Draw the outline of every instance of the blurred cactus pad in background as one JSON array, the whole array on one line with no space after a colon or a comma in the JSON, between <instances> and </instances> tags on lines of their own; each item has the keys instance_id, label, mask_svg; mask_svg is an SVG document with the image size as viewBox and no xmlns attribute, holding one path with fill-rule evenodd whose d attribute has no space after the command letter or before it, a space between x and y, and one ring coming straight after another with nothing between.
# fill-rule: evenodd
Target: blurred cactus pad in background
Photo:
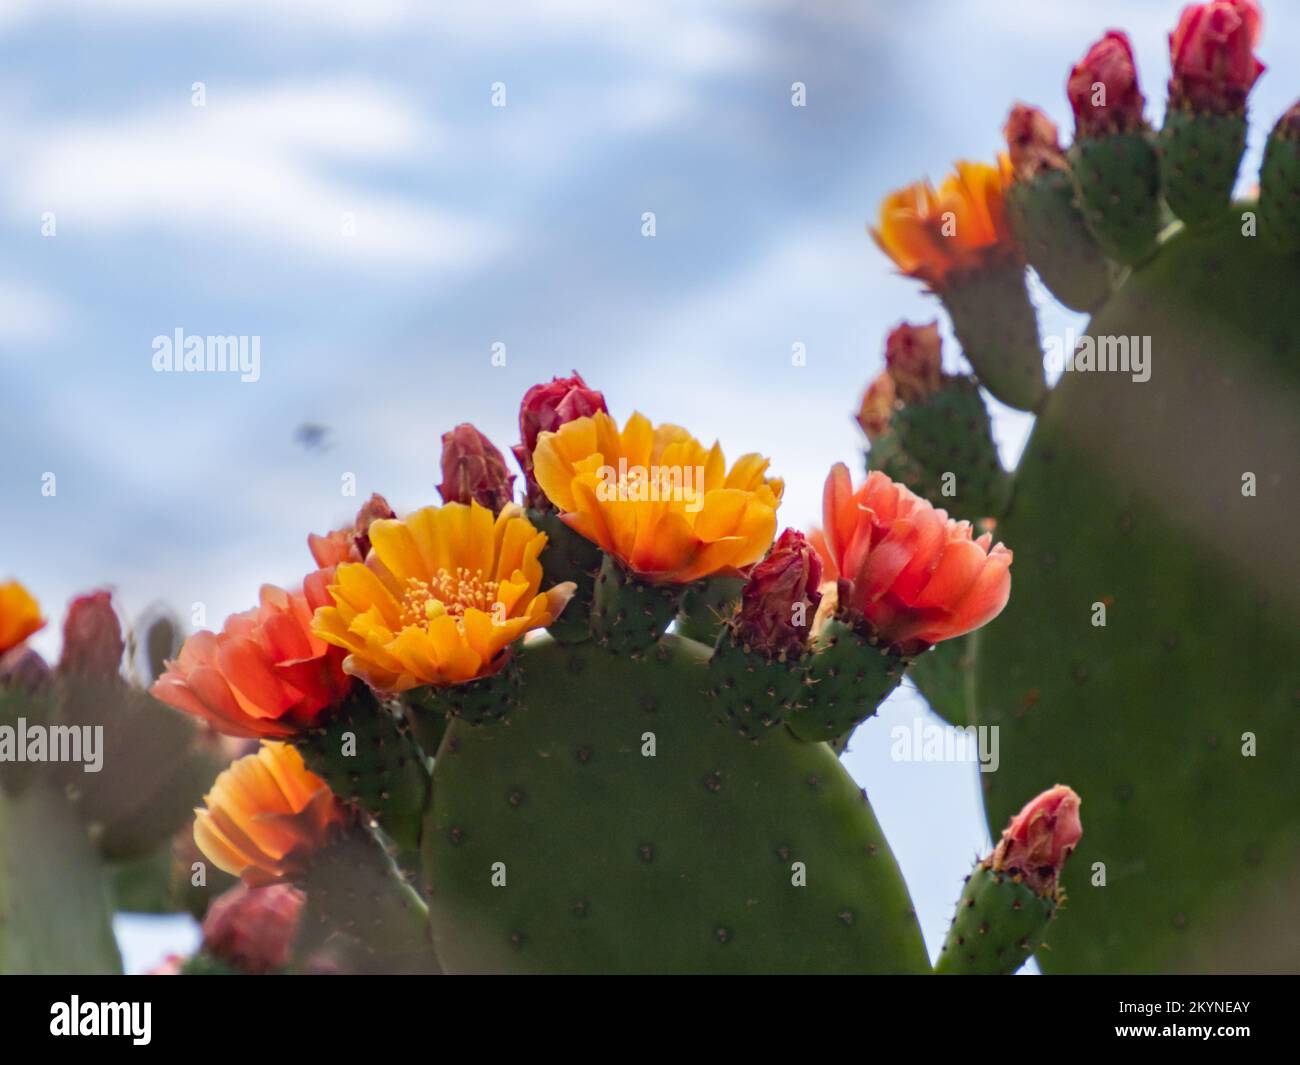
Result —
<instances>
[{"instance_id":1,"label":"blurred cactus pad in background","mask_svg":"<svg viewBox=\"0 0 1300 1065\"><path fill-rule=\"evenodd\" d=\"M945 367L939 321L893 324L857 415L868 444L860 476L829 455L818 528L782 528L783 482L761 454L734 455L608 398L576 372L529 388L520 405L516 464L468 421L442 435L441 502L400 514L376 493L345 528L308 536L301 585L262 588L256 607L186 638L166 613L123 627L107 591L71 603L58 664L50 667L25 641L46 623L34 591L11 579L0 590L0 972L114 972L121 966L109 921L115 911L190 912L203 920L202 948L163 967L170 973L1014 973L1034 954L1044 972L1300 971L1300 584L1293 527L1300 434L1300 104L1272 120L1257 191L1236 201L1261 14L1252 0L1190 4L1170 36L1169 107L1155 130L1127 36L1110 30L1062 70L1076 125L1070 146L1039 109L1016 103L1005 122L1006 153L888 195L868 228L892 264L936 296L970 368ZM981 777L994 846L951 891L956 916L932 966L901 872L864 791L839 761L851 736L907 677L951 726L997 728L1001 764ZM1004 469L992 437L986 394L1036 418L1018 469ZM1042 337L1026 283L1029 269L1064 306L1092 316L1079 338Z\"/></svg>"}]
</instances>

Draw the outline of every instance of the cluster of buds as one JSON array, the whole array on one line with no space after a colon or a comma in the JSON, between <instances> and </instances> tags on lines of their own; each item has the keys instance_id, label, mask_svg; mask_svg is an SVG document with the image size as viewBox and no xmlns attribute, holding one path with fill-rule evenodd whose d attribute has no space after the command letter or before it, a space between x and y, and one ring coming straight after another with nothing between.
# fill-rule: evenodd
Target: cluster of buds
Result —
<instances>
[{"instance_id":1,"label":"cluster of buds","mask_svg":"<svg viewBox=\"0 0 1300 1065\"><path fill-rule=\"evenodd\" d=\"M924 325L900 324L887 337L885 348L885 369L871 382L863 396L856 419L868 439L873 442L888 432L894 413L900 404L920 404L943 387L945 375L942 370L942 341L937 320Z\"/></svg>"}]
</instances>

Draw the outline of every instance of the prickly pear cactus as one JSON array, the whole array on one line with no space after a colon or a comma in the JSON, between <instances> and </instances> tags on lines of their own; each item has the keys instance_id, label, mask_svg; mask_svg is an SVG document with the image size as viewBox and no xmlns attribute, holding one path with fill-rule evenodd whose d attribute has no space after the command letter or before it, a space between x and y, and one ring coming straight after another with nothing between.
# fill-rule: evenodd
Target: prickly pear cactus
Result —
<instances>
[{"instance_id":1,"label":"prickly pear cactus","mask_svg":"<svg viewBox=\"0 0 1300 1065\"><path fill-rule=\"evenodd\" d=\"M983 777L990 825L1002 825L1026 795L1066 779L1087 798L1088 822L1068 911L1038 963L1048 972L1300 970L1300 946L1291 930L1300 872L1300 715L1300 598L1294 534L1286 532L1300 508L1293 467L1300 450L1300 265L1287 204L1300 203L1300 179L1289 164L1297 107L1280 121L1272 136L1258 201L1227 202L1242 150L1246 94L1262 68L1251 54L1259 16L1244 17L1228 43L1201 37L1194 4L1171 39L1174 73L1168 118L1159 137L1147 125L1128 38L1109 32L1076 67L1068 85L1078 128L1074 149L1065 154L1046 115L1018 107L1008 125L1011 214L1004 246L1022 246L1069 305L1095 307L1088 329L1039 413L1005 509L988 513L1016 554L1016 590L1002 620L973 637L960 670L953 655L918 663L916 680L940 714L1001 729L1001 769ZM1101 250L1114 256L1115 287L1085 284ZM1073 179L1075 217L1059 217L1064 178ZM1198 49L1230 48L1234 58L1197 66ZM1051 193L1058 218L1024 206ZM974 890L982 900L989 883L977 876Z\"/></svg>"}]
</instances>

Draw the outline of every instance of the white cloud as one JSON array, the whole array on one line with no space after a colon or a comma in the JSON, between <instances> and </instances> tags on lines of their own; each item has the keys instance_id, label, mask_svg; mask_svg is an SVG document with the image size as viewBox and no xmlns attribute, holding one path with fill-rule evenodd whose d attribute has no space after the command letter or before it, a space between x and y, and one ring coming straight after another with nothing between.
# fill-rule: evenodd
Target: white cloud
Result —
<instances>
[{"instance_id":1,"label":"white cloud","mask_svg":"<svg viewBox=\"0 0 1300 1065\"><path fill-rule=\"evenodd\" d=\"M447 140L401 96L358 83L327 82L225 92L220 84L207 85L207 106L191 107L188 94L168 107L67 124L29 123L9 138L13 155L9 201L16 221L54 210L63 230L148 225L242 237L264 244L287 243L315 256L393 263L473 267L500 250L505 236L492 226L433 203L383 193L336 175L335 166L422 159ZM354 233L345 234L345 213L354 218Z\"/></svg>"},{"instance_id":2,"label":"white cloud","mask_svg":"<svg viewBox=\"0 0 1300 1065\"><path fill-rule=\"evenodd\" d=\"M58 337L68 313L61 301L45 288L22 281L0 277L0 343L7 346L19 344L43 342Z\"/></svg>"}]
</instances>

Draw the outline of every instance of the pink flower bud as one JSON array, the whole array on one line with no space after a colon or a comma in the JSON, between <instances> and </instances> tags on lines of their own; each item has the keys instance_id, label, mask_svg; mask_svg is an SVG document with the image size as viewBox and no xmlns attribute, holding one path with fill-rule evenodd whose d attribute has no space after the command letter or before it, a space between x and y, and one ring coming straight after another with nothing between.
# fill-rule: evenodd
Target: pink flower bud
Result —
<instances>
[{"instance_id":1,"label":"pink flower bud","mask_svg":"<svg viewBox=\"0 0 1300 1065\"><path fill-rule=\"evenodd\" d=\"M802 652L821 598L819 590L822 567L816 551L799 530L786 529L775 543L767 557L755 565L742 592L742 603L734 625L735 636L741 644L774 658L784 654L796 656Z\"/></svg>"},{"instance_id":2,"label":"pink flower bud","mask_svg":"<svg viewBox=\"0 0 1300 1065\"><path fill-rule=\"evenodd\" d=\"M1061 868L1080 840L1082 829L1079 813L1080 798L1069 786L1057 785L1033 799L1011 819L991 857L991 865L994 870L1020 874L1031 888L1042 897L1055 893Z\"/></svg>"},{"instance_id":3,"label":"pink flower bud","mask_svg":"<svg viewBox=\"0 0 1300 1065\"><path fill-rule=\"evenodd\" d=\"M396 518L396 514L383 496L375 493L360 508L352 525L332 531L326 535L308 534L309 547L318 567L327 568L347 562L364 562L369 552L370 544L368 532L371 523L376 520Z\"/></svg>"},{"instance_id":4,"label":"pink flower bud","mask_svg":"<svg viewBox=\"0 0 1300 1065\"><path fill-rule=\"evenodd\" d=\"M555 377L551 382L535 385L525 393L519 411L520 444L512 449L525 475L526 505L530 507L548 507L549 502L534 478L532 456L540 432L558 430L560 426L578 418L608 411L602 393L588 387L576 370L570 378Z\"/></svg>"},{"instance_id":5,"label":"pink flower bud","mask_svg":"<svg viewBox=\"0 0 1300 1065\"><path fill-rule=\"evenodd\" d=\"M48 686L52 678L52 671L39 653L25 645L20 645L0 654L0 689L8 689L32 694Z\"/></svg>"},{"instance_id":6,"label":"pink flower bud","mask_svg":"<svg viewBox=\"0 0 1300 1065\"><path fill-rule=\"evenodd\" d=\"M1240 114L1244 108L1247 95L1266 67L1253 55L1261 30L1262 17L1255 0L1211 0L1211 2L1190 4L1184 9L1177 27L1170 35L1170 50L1173 72L1169 86L1170 104L1200 111Z\"/></svg>"},{"instance_id":7,"label":"pink flower bud","mask_svg":"<svg viewBox=\"0 0 1300 1065\"><path fill-rule=\"evenodd\" d=\"M241 882L212 902L203 921L203 948L210 954L234 968L249 974L262 974L285 967L291 958L306 896L298 889L285 883L253 888Z\"/></svg>"},{"instance_id":8,"label":"pink flower bud","mask_svg":"<svg viewBox=\"0 0 1300 1065\"><path fill-rule=\"evenodd\" d=\"M923 326L913 326L905 322L893 330L887 338L885 356L887 368L894 382L897 398L905 403L919 403L942 387L941 342L937 320Z\"/></svg>"},{"instance_id":9,"label":"pink flower bud","mask_svg":"<svg viewBox=\"0 0 1300 1065\"><path fill-rule=\"evenodd\" d=\"M1119 31L1110 31L1092 47L1071 73L1067 86L1067 91L1076 121L1076 134L1083 137L1095 137L1113 133L1129 132L1142 128L1145 99L1139 88L1137 72L1131 44L1127 35Z\"/></svg>"},{"instance_id":10,"label":"pink flower bud","mask_svg":"<svg viewBox=\"0 0 1300 1065\"><path fill-rule=\"evenodd\" d=\"M444 502L468 504L474 501L498 514L512 500L514 475L508 473L502 453L470 423L462 423L443 435L442 469L443 483L437 486Z\"/></svg>"},{"instance_id":11,"label":"pink flower bud","mask_svg":"<svg viewBox=\"0 0 1300 1065\"><path fill-rule=\"evenodd\" d=\"M67 675L73 674L100 680L117 679L125 646L119 620L111 602L109 591L99 591L74 599L70 605L64 626L64 642L58 668L60 673Z\"/></svg>"},{"instance_id":12,"label":"pink flower bud","mask_svg":"<svg viewBox=\"0 0 1300 1065\"><path fill-rule=\"evenodd\" d=\"M1018 103L1012 110L1004 127L1004 132L1013 173L1016 181L1030 181L1039 174L1053 170L1069 172L1069 164L1060 146L1057 127L1041 109Z\"/></svg>"}]
</instances>

